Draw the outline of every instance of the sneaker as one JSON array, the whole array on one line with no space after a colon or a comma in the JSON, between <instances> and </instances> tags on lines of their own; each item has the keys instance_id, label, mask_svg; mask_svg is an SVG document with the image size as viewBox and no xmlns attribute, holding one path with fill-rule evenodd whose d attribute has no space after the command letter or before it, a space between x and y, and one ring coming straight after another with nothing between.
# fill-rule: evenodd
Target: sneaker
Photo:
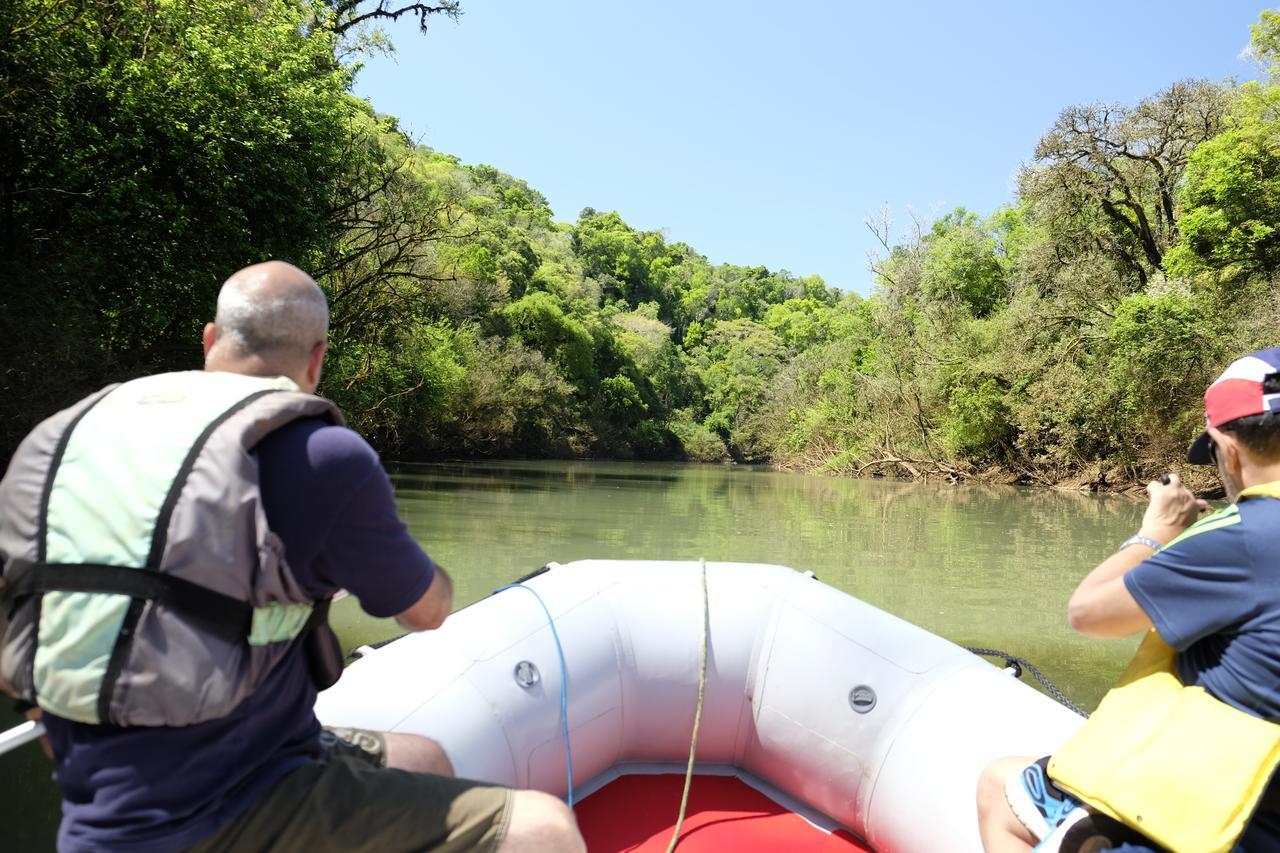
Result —
<instances>
[{"instance_id":1,"label":"sneaker","mask_svg":"<svg viewBox=\"0 0 1280 853\"><path fill-rule=\"evenodd\" d=\"M1027 767L1020 773L1010 778L1005 787L1006 798L1015 816L1037 839L1042 841L1061 824L1070 813L1080 807L1080 802L1053 784L1046 773L1049 758L1045 757Z\"/></svg>"},{"instance_id":2,"label":"sneaker","mask_svg":"<svg viewBox=\"0 0 1280 853\"><path fill-rule=\"evenodd\" d=\"M1033 850L1033 853L1096 853L1113 849L1109 842L1099 847L1096 842L1101 838L1092 831L1093 815L1085 806L1078 806L1064 815L1054 828L1047 834Z\"/></svg>"}]
</instances>

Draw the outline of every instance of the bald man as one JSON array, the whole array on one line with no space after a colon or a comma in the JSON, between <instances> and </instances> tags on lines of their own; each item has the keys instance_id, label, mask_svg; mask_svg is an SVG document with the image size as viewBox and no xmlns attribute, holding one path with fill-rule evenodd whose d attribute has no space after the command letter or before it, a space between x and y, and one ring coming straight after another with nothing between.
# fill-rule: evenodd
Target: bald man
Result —
<instances>
[{"instance_id":1,"label":"bald man","mask_svg":"<svg viewBox=\"0 0 1280 853\"><path fill-rule=\"evenodd\" d=\"M203 335L206 370L230 372L254 376L282 375L292 379L305 393L313 393L319 384L321 368L327 347L328 315L327 301L321 289L306 273L294 266L280 261L270 261L245 268L230 277L219 291L214 322L206 324Z\"/></svg>"},{"instance_id":2,"label":"bald man","mask_svg":"<svg viewBox=\"0 0 1280 853\"><path fill-rule=\"evenodd\" d=\"M455 779L448 758L435 741L405 734L322 730L312 710L318 688L336 676L324 615L333 592L346 588L373 617L393 616L410 631L435 629L451 612L451 582L409 535L397 514L391 486L375 452L342 422L333 405L315 396L326 351L328 312L324 293L303 270L272 260L237 272L221 287L214 321L204 328L205 371L147 377L104 390L45 422L23 443L0 486L0 552L13 613L0 654L0 688L42 707L64 800L58 847L63 850L388 850L583 851L571 810L551 795ZM188 609L166 590L113 589L117 580L83 583L84 572L136 565L214 588L239 571L248 579L249 638L206 629L207 614L225 601ZM159 531L142 537L139 554L129 554L122 535L94 538L96 526L137 529L129 507L136 494L156 494L134 513ZM128 472L158 467L167 454L178 473L157 475L158 482L122 482ZM113 631L95 658L90 638ZM262 523L243 507L261 506ZM242 467L245 448L257 466ZM65 636L86 636L69 649Z\"/></svg>"}]
</instances>

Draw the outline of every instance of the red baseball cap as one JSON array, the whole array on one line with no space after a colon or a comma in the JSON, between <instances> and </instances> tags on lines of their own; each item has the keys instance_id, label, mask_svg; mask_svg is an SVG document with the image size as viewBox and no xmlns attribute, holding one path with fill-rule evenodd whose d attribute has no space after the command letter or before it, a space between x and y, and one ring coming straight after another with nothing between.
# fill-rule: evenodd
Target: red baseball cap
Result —
<instances>
[{"instance_id":1,"label":"red baseball cap","mask_svg":"<svg viewBox=\"0 0 1280 853\"><path fill-rule=\"evenodd\" d=\"M1267 393L1263 384L1267 378L1280 373L1280 346L1256 352L1233 362L1204 393L1206 426L1217 428L1226 423L1244 417L1271 412L1280 412L1280 393ZM1195 464L1214 464L1211 452L1212 440L1207 432L1201 433L1188 450L1187 460Z\"/></svg>"}]
</instances>

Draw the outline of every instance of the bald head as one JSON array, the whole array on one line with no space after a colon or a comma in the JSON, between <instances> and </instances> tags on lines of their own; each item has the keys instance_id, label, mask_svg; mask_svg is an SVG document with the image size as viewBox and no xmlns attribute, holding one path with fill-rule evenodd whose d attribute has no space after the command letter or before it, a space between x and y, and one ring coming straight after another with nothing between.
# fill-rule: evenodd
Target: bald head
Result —
<instances>
[{"instance_id":1,"label":"bald head","mask_svg":"<svg viewBox=\"0 0 1280 853\"><path fill-rule=\"evenodd\" d=\"M284 375L305 386L298 378L316 355L317 347L322 360L328 327L328 308L323 292L309 275L293 265L279 261L269 261L242 269L227 280L219 291L215 321L205 329L206 368L259 375ZM319 378L317 360L315 382Z\"/></svg>"}]
</instances>

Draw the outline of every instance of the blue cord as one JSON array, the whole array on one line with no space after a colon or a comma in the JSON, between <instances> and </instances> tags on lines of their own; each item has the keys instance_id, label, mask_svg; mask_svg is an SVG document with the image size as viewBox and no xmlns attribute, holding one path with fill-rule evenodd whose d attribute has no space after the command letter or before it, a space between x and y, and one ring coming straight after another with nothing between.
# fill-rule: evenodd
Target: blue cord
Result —
<instances>
[{"instance_id":1,"label":"blue cord","mask_svg":"<svg viewBox=\"0 0 1280 853\"><path fill-rule=\"evenodd\" d=\"M561 677L561 713L562 727L565 741L568 783L568 792L567 803L571 809L574 803L573 786L573 771L567 708L567 667L562 647L551 612L539 594L533 589L521 583L512 583L495 590L494 594L510 589L523 589L534 595L543 609L552 632L559 658Z\"/></svg>"}]
</instances>

